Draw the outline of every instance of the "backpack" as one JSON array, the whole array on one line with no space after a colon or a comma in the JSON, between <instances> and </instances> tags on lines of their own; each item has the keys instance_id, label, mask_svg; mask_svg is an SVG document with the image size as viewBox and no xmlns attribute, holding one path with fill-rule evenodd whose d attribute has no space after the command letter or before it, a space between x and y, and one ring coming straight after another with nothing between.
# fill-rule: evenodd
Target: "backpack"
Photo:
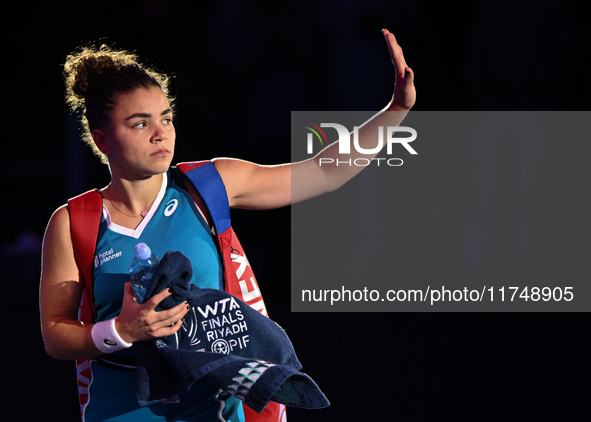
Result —
<instances>
[{"instance_id":1,"label":"backpack","mask_svg":"<svg viewBox=\"0 0 591 422\"><path fill-rule=\"evenodd\" d=\"M225 187L219 174L211 161L179 163L176 168L191 182L204 201L212 218L223 268L225 291L237 297L264 315L268 316L261 293L252 270L240 243L231 225L229 204ZM68 200L72 239L75 258L81 273L84 289L79 311L79 320L86 323L96 323L96 312L93 293L93 272L95 251L103 208L101 194L95 189ZM286 422L285 406L271 401L260 414L243 404L246 422ZM92 359L76 360L80 408L83 415L88 399L88 387L92 379L91 364Z\"/></svg>"}]
</instances>

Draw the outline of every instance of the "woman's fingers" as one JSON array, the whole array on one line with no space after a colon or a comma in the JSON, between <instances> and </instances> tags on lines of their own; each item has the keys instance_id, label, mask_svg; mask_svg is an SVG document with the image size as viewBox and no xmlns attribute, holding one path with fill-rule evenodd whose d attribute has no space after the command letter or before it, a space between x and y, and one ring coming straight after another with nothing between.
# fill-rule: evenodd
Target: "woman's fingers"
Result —
<instances>
[{"instance_id":1,"label":"woman's fingers","mask_svg":"<svg viewBox=\"0 0 591 422\"><path fill-rule=\"evenodd\" d=\"M151 325L151 330L150 334L155 338L168 336L173 334L181 328L184 317L191 307L185 301L175 307L165 311L156 312L158 321L155 320Z\"/></svg>"},{"instance_id":2,"label":"woman's fingers","mask_svg":"<svg viewBox=\"0 0 591 422\"><path fill-rule=\"evenodd\" d=\"M180 319L171 319L171 324L167 325L166 325L160 329L160 331L156 333L155 337L165 337L173 334L178 331L181 327L183 323L183 318L178 318Z\"/></svg>"},{"instance_id":3,"label":"woman's fingers","mask_svg":"<svg viewBox=\"0 0 591 422\"><path fill-rule=\"evenodd\" d=\"M163 300L172 295L172 289L168 288L151 297L148 301L145 302L146 307L151 310L154 310Z\"/></svg>"},{"instance_id":4,"label":"woman's fingers","mask_svg":"<svg viewBox=\"0 0 591 422\"><path fill-rule=\"evenodd\" d=\"M183 318L189 310L189 306L185 301L170 309L161 311L156 311L156 307L165 299L173 293L167 289L155 295L142 305L135 302L131 283L125 283L122 311L117 319L121 325L121 330L124 334L120 333L124 339L129 342L138 341L167 336L173 334L181 327Z\"/></svg>"},{"instance_id":5,"label":"woman's fingers","mask_svg":"<svg viewBox=\"0 0 591 422\"><path fill-rule=\"evenodd\" d=\"M165 290L151 297L150 300L145 303L146 309L150 312L151 316L150 320L151 324L158 325L159 327L164 326L169 326L176 322L184 317L189 308L188 302L183 302L170 309L158 311L154 310L163 300L172 295L172 291L169 289L165 289Z\"/></svg>"},{"instance_id":6,"label":"woman's fingers","mask_svg":"<svg viewBox=\"0 0 591 422\"><path fill-rule=\"evenodd\" d=\"M395 110L409 110L414 106L416 99L416 91L414 85L414 74L412 70L406 63L403 52L394 35L384 28L382 32L385 38L388 48L390 54L391 60L395 67L396 80L394 96L392 104Z\"/></svg>"},{"instance_id":7,"label":"woman's fingers","mask_svg":"<svg viewBox=\"0 0 591 422\"><path fill-rule=\"evenodd\" d=\"M392 61L394 65L396 64L394 60L395 56L394 45L397 44L395 37L386 29L383 29L382 32L386 41L390 56Z\"/></svg>"},{"instance_id":8,"label":"woman's fingers","mask_svg":"<svg viewBox=\"0 0 591 422\"><path fill-rule=\"evenodd\" d=\"M405 61L402 49L398 43L394 35L387 30L388 29L383 29L382 32L386 40L391 59L395 67L397 77L403 78L407 67L406 61Z\"/></svg>"},{"instance_id":9,"label":"woman's fingers","mask_svg":"<svg viewBox=\"0 0 591 422\"><path fill-rule=\"evenodd\" d=\"M172 325L176 323L184 317L190 308L187 302L184 302L168 310L157 312L156 313L162 326L167 327Z\"/></svg>"}]
</instances>

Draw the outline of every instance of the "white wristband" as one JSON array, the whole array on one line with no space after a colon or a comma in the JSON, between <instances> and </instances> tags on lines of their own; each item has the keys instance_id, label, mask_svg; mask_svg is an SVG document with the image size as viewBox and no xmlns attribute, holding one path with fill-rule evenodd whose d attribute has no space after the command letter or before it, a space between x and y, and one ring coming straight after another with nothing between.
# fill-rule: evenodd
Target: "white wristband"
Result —
<instances>
[{"instance_id":1,"label":"white wristband","mask_svg":"<svg viewBox=\"0 0 591 422\"><path fill-rule=\"evenodd\" d=\"M116 317L109 320L97 322L93 327L91 331L92 340L97 348L104 353L111 353L131 347L133 345L124 341L116 331L115 324Z\"/></svg>"}]
</instances>

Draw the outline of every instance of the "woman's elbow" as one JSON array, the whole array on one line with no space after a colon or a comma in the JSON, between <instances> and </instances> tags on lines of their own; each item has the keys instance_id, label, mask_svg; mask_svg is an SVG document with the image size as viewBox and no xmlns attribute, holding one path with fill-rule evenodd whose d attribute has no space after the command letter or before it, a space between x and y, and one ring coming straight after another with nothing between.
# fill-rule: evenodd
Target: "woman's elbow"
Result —
<instances>
[{"instance_id":1,"label":"woman's elbow","mask_svg":"<svg viewBox=\"0 0 591 422\"><path fill-rule=\"evenodd\" d=\"M48 339L46 335L43 335L44 346L47 354L51 357L55 359L67 360L68 358L64 353L58 342L54 341Z\"/></svg>"},{"instance_id":2,"label":"woman's elbow","mask_svg":"<svg viewBox=\"0 0 591 422\"><path fill-rule=\"evenodd\" d=\"M55 359L66 360L74 360L81 357L77 356L75 344L77 343L73 337L75 335L80 335L80 333L72 333L64 332L64 327L60 327L58 323L52 322L53 323L43 324L41 328L44 346L46 353L51 357Z\"/></svg>"}]
</instances>

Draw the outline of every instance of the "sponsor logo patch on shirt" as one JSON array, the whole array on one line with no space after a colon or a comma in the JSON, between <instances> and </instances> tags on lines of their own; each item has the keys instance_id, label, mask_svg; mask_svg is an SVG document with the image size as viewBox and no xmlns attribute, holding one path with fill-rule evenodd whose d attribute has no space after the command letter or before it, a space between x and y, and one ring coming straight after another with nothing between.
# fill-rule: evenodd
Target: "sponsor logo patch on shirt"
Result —
<instances>
[{"instance_id":1,"label":"sponsor logo patch on shirt","mask_svg":"<svg viewBox=\"0 0 591 422\"><path fill-rule=\"evenodd\" d=\"M95 255L94 262L95 268L111 260L118 258L122 255L122 251L116 252L113 251L113 247L111 249L101 253Z\"/></svg>"}]
</instances>

